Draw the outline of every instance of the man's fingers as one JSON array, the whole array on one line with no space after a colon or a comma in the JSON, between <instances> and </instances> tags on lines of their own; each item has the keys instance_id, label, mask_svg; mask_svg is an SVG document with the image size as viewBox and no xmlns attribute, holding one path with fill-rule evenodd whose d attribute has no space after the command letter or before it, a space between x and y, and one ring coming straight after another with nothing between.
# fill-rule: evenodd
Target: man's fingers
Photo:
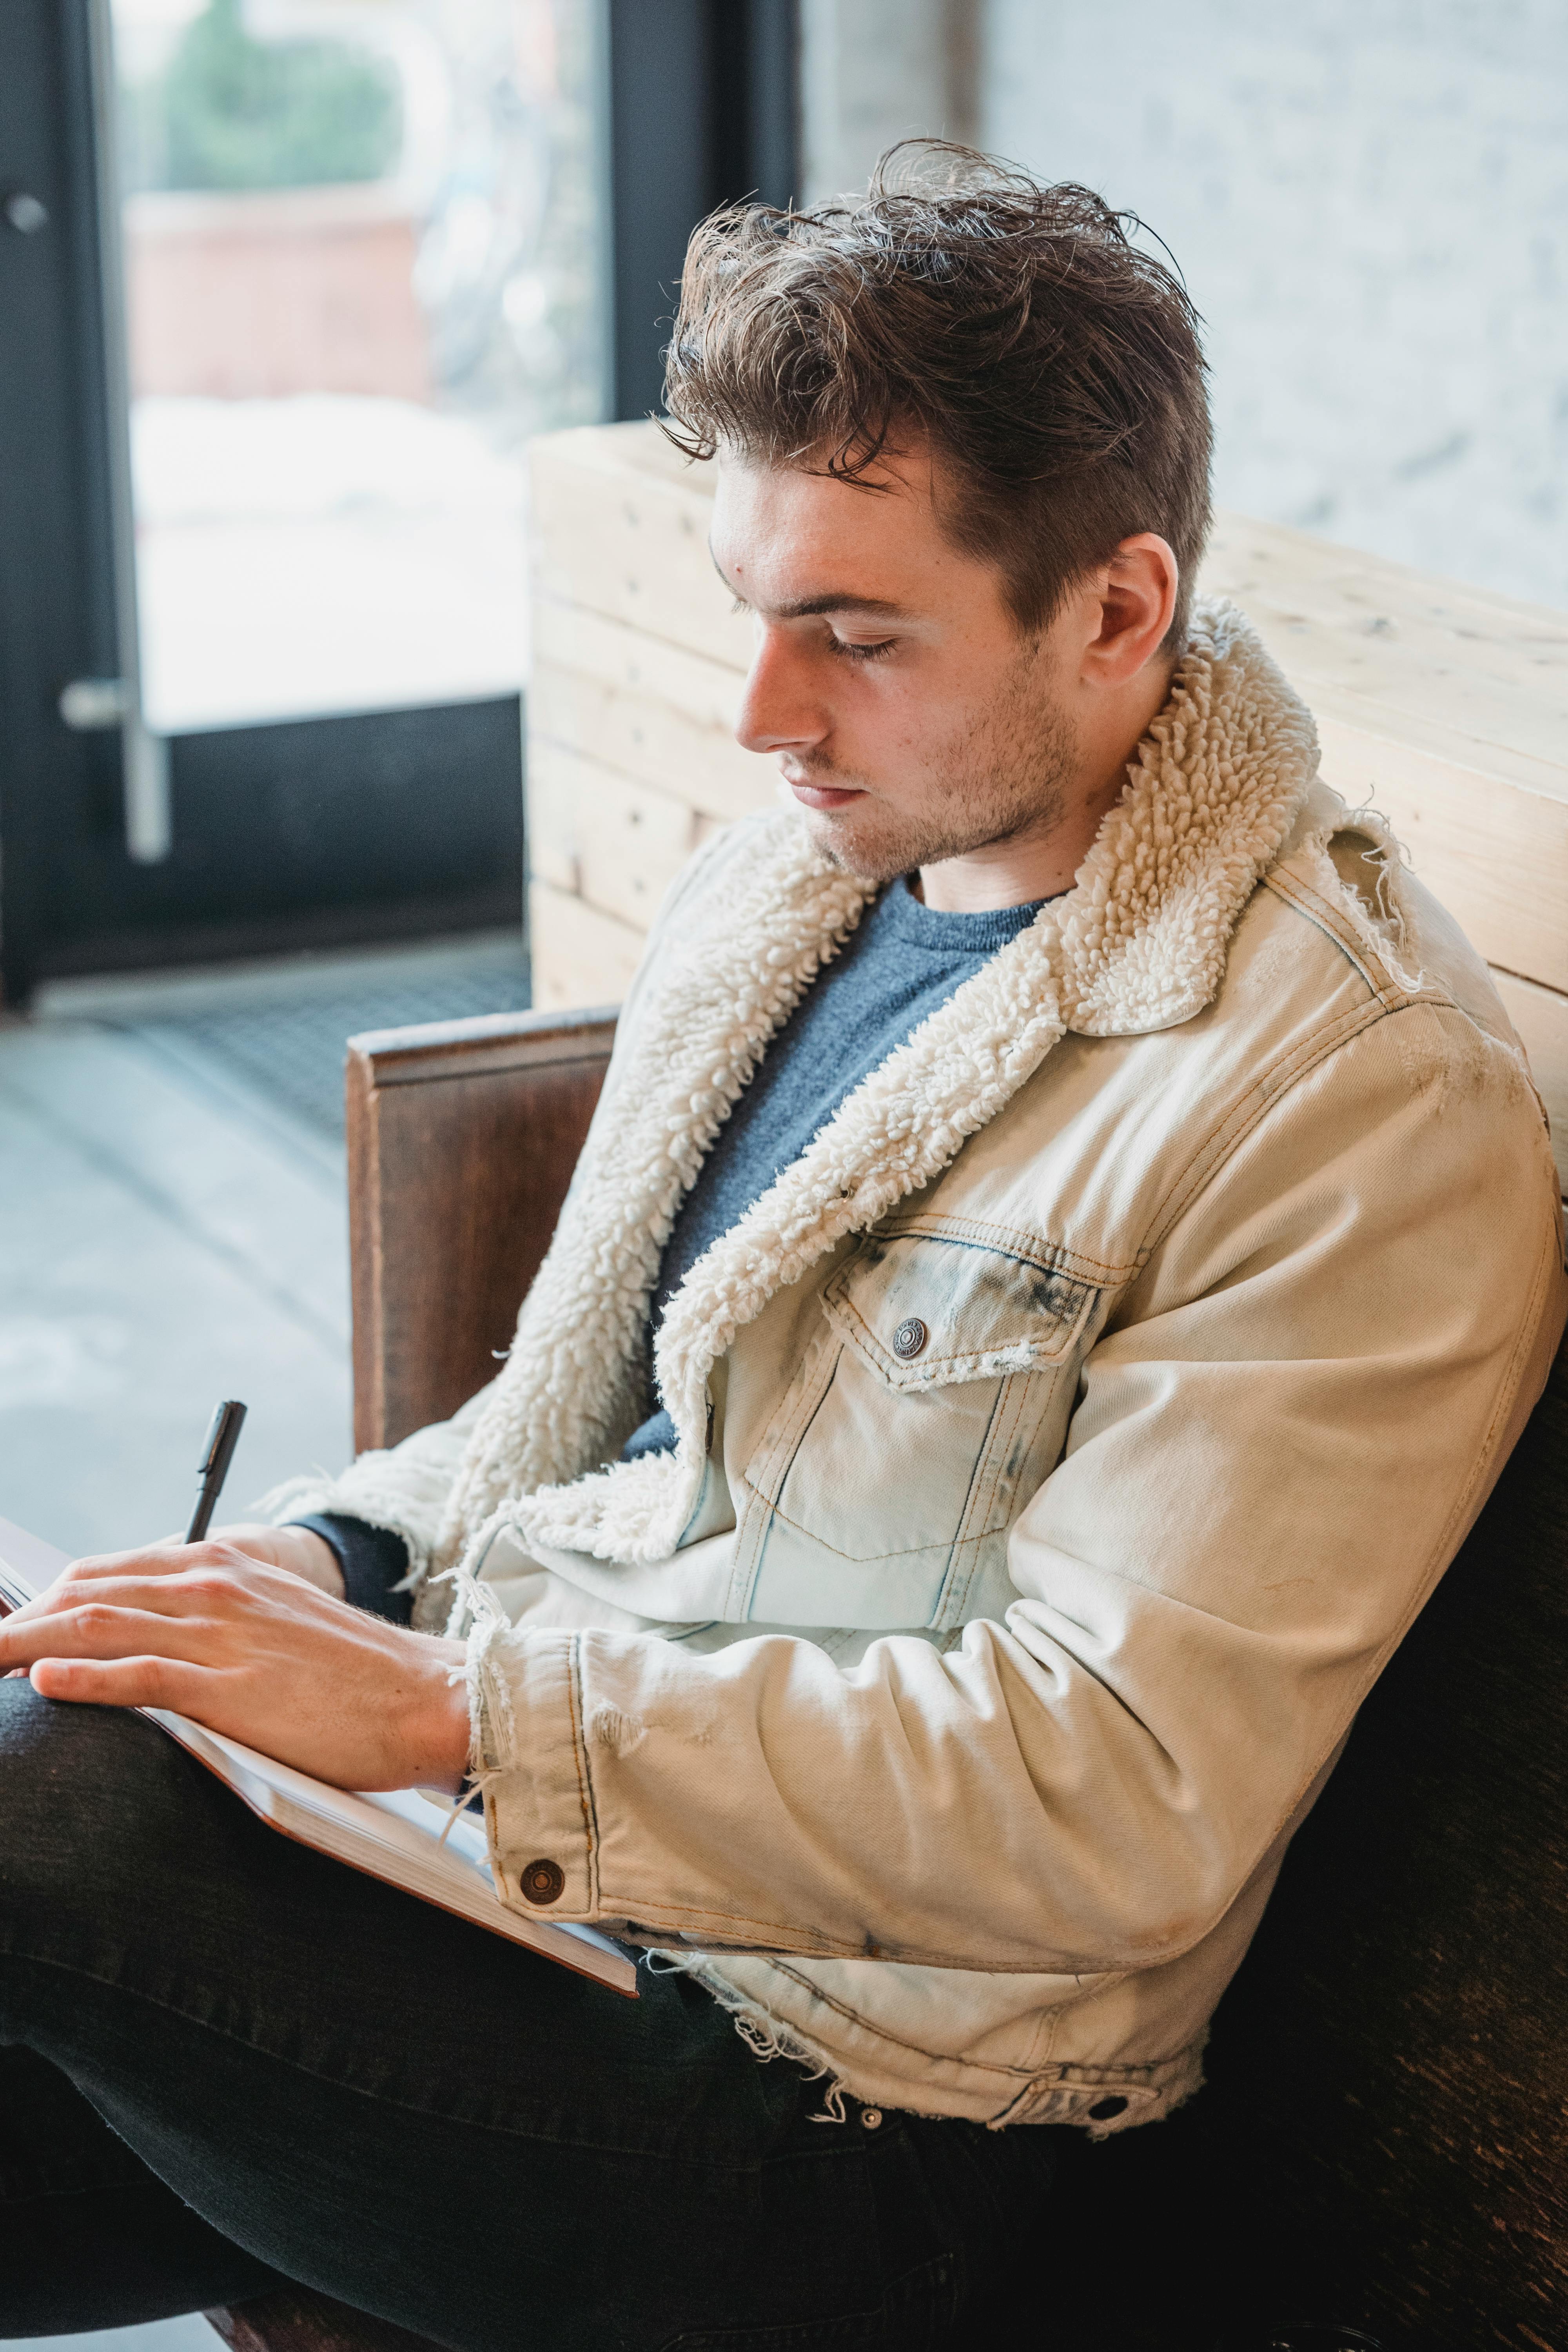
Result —
<instances>
[{"instance_id":1,"label":"man's fingers","mask_svg":"<svg viewBox=\"0 0 1568 2352\"><path fill-rule=\"evenodd\" d=\"M52 1656L35 1662L29 1677L38 1695L56 1701L130 1707L152 1706L184 1712L197 1696L202 1677L199 1669L182 1662L145 1654L111 1660Z\"/></svg>"},{"instance_id":2,"label":"man's fingers","mask_svg":"<svg viewBox=\"0 0 1568 2352\"><path fill-rule=\"evenodd\" d=\"M184 1577L202 1570L217 1570L241 1575L273 1566L269 1554L219 1537L211 1537L190 1546L176 1538L116 1553L86 1556L68 1564L43 1599L79 1587L130 1579L154 1582Z\"/></svg>"},{"instance_id":3,"label":"man's fingers","mask_svg":"<svg viewBox=\"0 0 1568 2352\"><path fill-rule=\"evenodd\" d=\"M68 1564L59 1581L92 1580L129 1574L150 1577L177 1573L192 1565L194 1559L215 1548L205 1545L186 1546L176 1538L110 1554L88 1555Z\"/></svg>"},{"instance_id":4,"label":"man's fingers","mask_svg":"<svg viewBox=\"0 0 1568 2352\"><path fill-rule=\"evenodd\" d=\"M74 1617L88 1617L95 1611L134 1610L143 1616L170 1618L193 1615L211 1606L211 1593L198 1595L187 1587L148 1579L127 1577L67 1584L59 1581L28 1605L0 1622L0 1656L15 1650L17 1643L30 1640L36 1629Z\"/></svg>"},{"instance_id":5,"label":"man's fingers","mask_svg":"<svg viewBox=\"0 0 1568 2352\"><path fill-rule=\"evenodd\" d=\"M205 1544L184 1548L175 1573L162 1570L147 1570L143 1555L122 1555L81 1576L73 1569L5 1622L52 1618L89 1606L102 1604L136 1608L153 1614L184 1617L223 1613L236 1607L260 1564L247 1556Z\"/></svg>"},{"instance_id":6,"label":"man's fingers","mask_svg":"<svg viewBox=\"0 0 1568 2352\"><path fill-rule=\"evenodd\" d=\"M116 1659L153 1654L192 1659L211 1647L214 1629L206 1620L173 1612L119 1606L105 1598L35 1618L13 1617L0 1626L0 1666L30 1666L42 1656Z\"/></svg>"}]
</instances>

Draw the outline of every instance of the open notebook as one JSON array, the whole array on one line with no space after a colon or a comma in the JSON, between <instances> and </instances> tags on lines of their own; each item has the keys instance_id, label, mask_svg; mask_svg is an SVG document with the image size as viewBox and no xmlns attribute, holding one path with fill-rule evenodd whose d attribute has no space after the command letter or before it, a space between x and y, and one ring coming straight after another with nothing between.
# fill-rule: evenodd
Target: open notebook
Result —
<instances>
[{"instance_id":1,"label":"open notebook","mask_svg":"<svg viewBox=\"0 0 1568 2352\"><path fill-rule=\"evenodd\" d=\"M620 1947L591 1927L534 1921L504 1906L494 1891L484 1832L474 1816L464 1812L449 1826L448 1801L413 1790L357 1794L342 1791L165 1709L140 1710L217 1776L265 1822L296 1840L513 1940L634 1998L637 1990L636 1964ZM0 1519L0 1615L37 1597L66 1566L68 1555Z\"/></svg>"}]
</instances>

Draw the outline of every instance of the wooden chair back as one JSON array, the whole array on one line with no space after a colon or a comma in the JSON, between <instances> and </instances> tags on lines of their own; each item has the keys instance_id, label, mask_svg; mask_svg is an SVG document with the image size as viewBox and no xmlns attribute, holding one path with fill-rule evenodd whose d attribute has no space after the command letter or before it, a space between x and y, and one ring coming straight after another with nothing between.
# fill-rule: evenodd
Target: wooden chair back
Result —
<instances>
[{"instance_id":1,"label":"wooden chair back","mask_svg":"<svg viewBox=\"0 0 1568 2352\"><path fill-rule=\"evenodd\" d=\"M346 1071L355 1452L393 1444L416 1428L449 1415L491 1377L511 1337L519 1307L548 1245L604 1080L615 1032L615 1009L489 1015L364 1034L349 1040Z\"/></svg>"}]
</instances>

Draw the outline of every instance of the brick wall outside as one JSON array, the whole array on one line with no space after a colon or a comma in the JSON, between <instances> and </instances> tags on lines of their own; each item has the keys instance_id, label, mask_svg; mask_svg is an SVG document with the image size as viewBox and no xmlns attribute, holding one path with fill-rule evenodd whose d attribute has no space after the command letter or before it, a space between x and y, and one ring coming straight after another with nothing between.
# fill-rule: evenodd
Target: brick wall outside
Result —
<instances>
[{"instance_id":1,"label":"brick wall outside","mask_svg":"<svg viewBox=\"0 0 1568 2352\"><path fill-rule=\"evenodd\" d=\"M1174 250L1206 322L1218 434L1217 495L1226 505L1508 593L1568 608L1568 10L1560 0L1299 0L1288 9L1247 0L1119 0L1115 10L1084 9L1063 0L986 0L980 20L978 131L982 143L1055 177L1080 179L1143 215Z\"/></svg>"}]
</instances>

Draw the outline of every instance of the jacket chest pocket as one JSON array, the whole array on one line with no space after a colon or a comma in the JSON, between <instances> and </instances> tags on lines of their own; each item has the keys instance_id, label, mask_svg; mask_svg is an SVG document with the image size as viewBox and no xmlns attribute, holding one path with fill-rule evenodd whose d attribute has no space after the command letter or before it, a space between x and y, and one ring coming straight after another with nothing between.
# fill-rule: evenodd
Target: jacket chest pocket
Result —
<instances>
[{"instance_id":1,"label":"jacket chest pocket","mask_svg":"<svg viewBox=\"0 0 1568 2352\"><path fill-rule=\"evenodd\" d=\"M739 1546L737 1614L761 1622L877 1628L945 1628L963 1622L964 1599L986 1552L1001 1547L1054 1385L1076 1359L1100 1294L1095 1287L1000 1248L926 1232L868 1234L834 1275L824 1294L825 1328L749 1471L751 1541Z\"/></svg>"}]
</instances>

